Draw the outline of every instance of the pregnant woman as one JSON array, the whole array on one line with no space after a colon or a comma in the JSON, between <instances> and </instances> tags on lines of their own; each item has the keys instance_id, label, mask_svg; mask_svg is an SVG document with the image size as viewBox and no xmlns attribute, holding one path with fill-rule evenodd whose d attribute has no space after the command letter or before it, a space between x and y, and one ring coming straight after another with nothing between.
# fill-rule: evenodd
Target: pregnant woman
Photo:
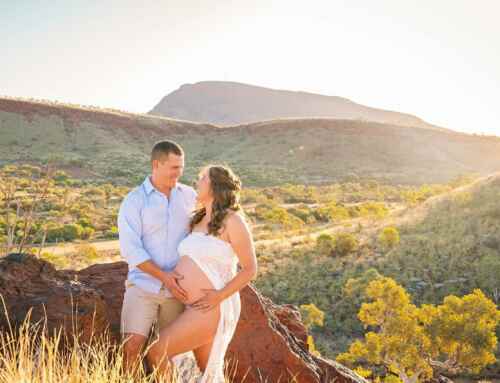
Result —
<instances>
[{"instance_id":1,"label":"pregnant woman","mask_svg":"<svg viewBox=\"0 0 500 383\"><path fill-rule=\"evenodd\" d=\"M237 324L241 309L239 290L248 284L257 275L257 264L252 237L239 203L241 183L237 176L226 166L212 165L206 167L200 172L197 187L199 208L195 211L190 223L190 233L178 246L180 259L174 271L184 276L178 282L187 293L186 307L183 313L160 332L159 338L150 348L147 355L149 363L154 367L165 373L169 370L169 358L192 350L198 365L203 374L199 383L224 383L224 356Z\"/></svg>"}]
</instances>

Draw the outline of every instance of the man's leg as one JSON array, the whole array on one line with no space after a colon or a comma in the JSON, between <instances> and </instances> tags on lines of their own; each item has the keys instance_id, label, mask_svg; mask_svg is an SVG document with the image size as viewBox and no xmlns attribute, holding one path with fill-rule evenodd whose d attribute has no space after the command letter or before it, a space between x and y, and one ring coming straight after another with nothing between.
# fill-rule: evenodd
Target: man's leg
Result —
<instances>
[{"instance_id":1,"label":"man's leg","mask_svg":"<svg viewBox=\"0 0 500 383\"><path fill-rule=\"evenodd\" d=\"M167 298L163 299L160 305L159 309L158 322L156 327L157 331L156 333L159 334L159 331L165 327L174 320L181 315L181 314L185 309L185 305L180 301L173 297L171 298Z\"/></svg>"},{"instance_id":2,"label":"man's leg","mask_svg":"<svg viewBox=\"0 0 500 383\"><path fill-rule=\"evenodd\" d=\"M150 332L153 322L157 319L159 304L158 297L154 294L145 291L135 285L128 282L124 297L121 318L121 330L124 340L123 348L124 356L124 367L126 371L135 374L139 365L142 350Z\"/></svg>"},{"instance_id":3,"label":"man's leg","mask_svg":"<svg viewBox=\"0 0 500 383\"><path fill-rule=\"evenodd\" d=\"M123 346L124 358L123 362L125 371L127 371L133 375L137 373L140 361L141 361L141 354L144 344L146 343L147 337L139 334L129 333L124 333L123 336L124 342Z\"/></svg>"}]
</instances>

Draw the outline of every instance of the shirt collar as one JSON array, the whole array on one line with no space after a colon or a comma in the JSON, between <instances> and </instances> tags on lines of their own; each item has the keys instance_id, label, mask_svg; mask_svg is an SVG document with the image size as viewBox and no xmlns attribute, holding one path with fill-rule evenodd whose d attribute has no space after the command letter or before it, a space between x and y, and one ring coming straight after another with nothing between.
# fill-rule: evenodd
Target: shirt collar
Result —
<instances>
[{"instance_id":1,"label":"shirt collar","mask_svg":"<svg viewBox=\"0 0 500 383\"><path fill-rule=\"evenodd\" d=\"M143 183L144 188L146 192L148 195L154 190L154 191L159 192L154 186L151 182L151 178L150 180L151 175L147 175ZM176 182L176 183L173 189L181 190L180 189L180 187L179 182Z\"/></svg>"}]
</instances>

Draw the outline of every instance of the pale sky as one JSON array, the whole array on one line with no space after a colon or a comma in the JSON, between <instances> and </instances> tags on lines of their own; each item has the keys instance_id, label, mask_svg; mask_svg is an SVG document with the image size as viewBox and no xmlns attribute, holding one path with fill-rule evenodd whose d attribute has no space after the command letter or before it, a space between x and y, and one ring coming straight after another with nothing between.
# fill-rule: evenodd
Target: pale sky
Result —
<instances>
[{"instance_id":1,"label":"pale sky","mask_svg":"<svg viewBox=\"0 0 500 383\"><path fill-rule=\"evenodd\" d=\"M161 1L113 0L51 0L44 1L0 0L0 95L28 97L115 108L133 112L147 112L163 97L183 84L209 80L234 81L278 89L297 90L344 97L365 105L414 114L429 122L459 131L500 135L500 0L494 0L324 0L320 1L268 0L167 0Z\"/></svg>"}]
</instances>

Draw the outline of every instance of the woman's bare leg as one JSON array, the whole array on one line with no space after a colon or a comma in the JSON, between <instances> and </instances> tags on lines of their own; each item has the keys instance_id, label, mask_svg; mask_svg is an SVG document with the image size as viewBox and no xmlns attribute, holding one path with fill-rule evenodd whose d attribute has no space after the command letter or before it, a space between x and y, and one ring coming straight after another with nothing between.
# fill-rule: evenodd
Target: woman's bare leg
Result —
<instances>
[{"instance_id":1,"label":"woman's bare leg","mask_svg":"<svg viewBox=\"0 0 500 383\"><path fill-rule=\"evenodd\" d=\"M154 342L150 347L147 353L147 358L149 363L152 368L158 368L161 373L166 373L168 370L168 363L169 359L176 355L186 352L194 350L212 341L215 336L220 316L220 306L206 313L197 310L187 305L185 310L182 314L166 327L160 331L159 339Z\"/></svg>"},{"instance_id":2,"label":"woman's bare leg","mask_svg":"<svg viewBox=\"0 0 500 383\"><path fill-rule=\"evenodd\" d=\"M198 366L202 372L204 372L207 366L210 353L213 343L213 340L193 350L193 353L195 357Z\"/></svg>"}]
</instances>

